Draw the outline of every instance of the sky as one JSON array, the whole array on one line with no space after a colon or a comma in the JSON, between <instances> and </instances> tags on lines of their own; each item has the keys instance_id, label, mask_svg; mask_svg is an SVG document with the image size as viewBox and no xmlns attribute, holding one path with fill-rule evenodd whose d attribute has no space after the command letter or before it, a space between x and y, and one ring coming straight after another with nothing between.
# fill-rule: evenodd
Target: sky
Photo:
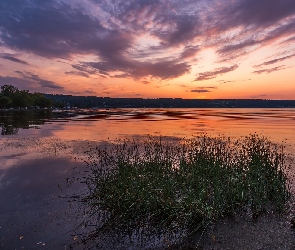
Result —
<instances>
[{"instance_id":1,"label":"sky","mask_svg":"<svg viewBox=\"0 0 295 250\"><path fill-rule=\"evenodd\" d=\"M157 98L163 97L199 99L242 98L275 99L295 99L295 0L289 0L69 0L0 0L0 85L8 84L31 92L112 97Z\"/></svg>"}]
</instances>

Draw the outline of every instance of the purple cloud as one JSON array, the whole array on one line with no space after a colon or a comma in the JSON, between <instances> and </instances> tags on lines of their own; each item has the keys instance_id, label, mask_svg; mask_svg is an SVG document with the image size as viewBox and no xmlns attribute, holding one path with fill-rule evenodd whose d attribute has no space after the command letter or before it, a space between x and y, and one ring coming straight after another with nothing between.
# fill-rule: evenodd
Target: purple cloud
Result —
<instances>
[{"instance_id":1,"label":"purple cloud","mask_svg":"<svg viewBox=\"0 0 295 250\"><path fill-rule=\"evenodd\" d=\"M259 74L266 73L268 73L266 74L272 73L272 72L281 70L285 69L285 65L282 65L280 66L268 69L266 69L258 70L251 73Z\"/></svg>"},{"instance_id":2,"label":"purple cloud","mask_svg":"<svg viewBox=\"0 0 295 250\"><path fill-rule=\"evenodd\" d=\"M182 1L168 0L164 1L158 0L91 0L87 1L53 0L42 1L34 0L1 0L0 5L0 46L13 51L24 52L50 59L62 59L72 66L74 70L65 72L86 77L93 74L103 77L115 77L119 75L136 79L148 76L160 79L172 79L189 73L192 66L191 58L195 56L201 50L209 48L213 49L219 57L219 62L229 61L233 62L256 48L295 35L295 0L235 0L221 4L217 1L201 1L187 0ZM195 81L211 79L237 68L235 65L228 68L226 67L202 73L197 77ZM138 42L138 38L144 36L148 37L157 42L150 44ZM4 59L16 62L24 65L29 64L13 56L6 56ZM81 55L91 55L93 59L86 61L74 61ZM179 51L172 54L171 51Z\"/></svg>"},{"instance_id":3,"label":"purple cloud","mask_svg":"<svg viewBox=\"0 0 295 250\"><path fill-rule=\"evenodd\" d=\"M104 27L101 22L86 14L83 11L73 7L70 2L61 2L53 0L44 1L19 1L13 0L11 1L2 1L0 4L1 26L1 33L0 37L3 44L13 49L17 49L26 51L49 58L71 58L72 55L77 54L97 53L106 55L112 53L117 53L129 47L133 37L117 30L112 30Z\"/></svg>"},{"instance_id":4,"label":"purple cloud","mask_svg":"<svg viewBox=\"0 0 295 250\"><path fill-rule=\"evenodd\" d=\"M216 70L204 72L199 74L198 77L193 81L200 81L207 80L215 78L220 75L233 71L238 68L238 64L237 66L236 64L229 67L225 67L214 69Z\"/></svg>"},{"instance_id":5,"label":"purple cloud","mask_svg":"<svg viewBox=\"0 0 295 250\"><path fill-rule=\"evenodd\" d=\"M37 82L29 79L16 77L4 76L0 76L0 85L12 85L16 87L21 90L28 90L36 92L40 92L42 93L46 92L44 89L44 85L40 84ZM49 90L52 92L60 93L60 90L64 88L61 87L56 87L58 88L49 88L45 89L48 91Z\"/></svg>"},{"instance_id":6,"label":"purple cloud","mask_svg":"<svg viewBox=\"0 0 295 250\"><path fill-rule=\"evenodd\" d=\"M189 58L195 56L197 52L201 51L200 50L200 47L198 46L185 46L183 52L182 52L180 57L183 59Z\"/></svg>"},{"instance_id":7,"label":"purple cloud","mask_svg":"<svg viewBox=\"0 0 295 250\"><path fill-rule=\"evenodd\" d=\"M204 89L193 89L195 90L191 90L191 92L201 93L205 93L212 92L212 91Z\"/></svg>"},{"instance_id":8,"label":"purple cloud","mask_svg":"<svg viewBox=\"0 0 295 250\"><path fill-rule=\"evenodd\" d=\"M19 59L10 55L2 55L1 58L12 61L18 63L26 65L31 65L25 61Z\"/></svg>"},{"instance_id":9,"label":"purple cloud","mask_svg":"<svg viewBox=\"0 0 295 250\"><path fill-rule=\"evenodd\" d=\"M238 1L234 1L237 5L229 11L233 16L234 23L240 24L244 26L249 25L254 25L258 27L264 27L276 23L285 18L294 15L295 11L295 4L293 0L258 0L260 1L252 0L240 0Z\"/></svg>"},{"instance_id":10,"label":"purple cloud","mask_svg":"<svg viewBox=\"0 0 295 250\"><path fill-rule=\"evenodd\" d=\"M276 62L280 62L293 57L295 56L295 54L291 54L293 55L287 55L289 56L282 57L268 61L267 61L263 63L258 65L254 65L253 67L255 68L268 65L278 63Z\"/></svg>"},{"instance_id":11,"label":"purple cloud","mask_svg":"<svg viewBox=\"0 0 295 250\"><path fill-rule=\"evenodd\" d=\"M89 78L89 75L87 73L78 71L69 71L64 73L67 75L73 75L80 76L84 77Z\"/></svg>"},{"instance_id":12,"label":"purple cloud","mask_svg":"<svg viewBox=\"0 0 295 250\"><path fill-rule=\"evenodd\" d=\"M89 72L90 71L97 71L101 74L105 75L109 75L110 72L115 71L120 71L125 72L125 77L142 78L148 76L165 80L173 78L178 77L185 74L190 72L190 65L184 62L180 62L177 60L171 60L155 62L142 62L133 60L128 60L125 58L116 58L118 59L111 62L113 63L107 62L87 62L81 63L80 70L85 69Z\"/></svg>"},{"instance_id":13,"label":"purple cloud","mask_svg":"<svg viewBox=\"0 0 295 250\"><path fill-rule=\"evenodd\" d=\"M196 89L191 90L190 92L197 93L205 93L212 92L212 89L217 89L217 87L215 86L211 86L207 87L200 87Z\"/></svg>"},{"instance_id":14,"label":"purple cloud","mask_svg":"<svg viewBox=\"0 0 295 250\"><path fill-rule=\"evenodd\" d=\"M41 87L49 89L62 89L64 88L60 86L52 81L46 80L41 78L37 75L33 73L29 72L15 71L15 73L19 74L22 79L24 79L29 80L34 82Z\"/></svg>"}]
</instances>

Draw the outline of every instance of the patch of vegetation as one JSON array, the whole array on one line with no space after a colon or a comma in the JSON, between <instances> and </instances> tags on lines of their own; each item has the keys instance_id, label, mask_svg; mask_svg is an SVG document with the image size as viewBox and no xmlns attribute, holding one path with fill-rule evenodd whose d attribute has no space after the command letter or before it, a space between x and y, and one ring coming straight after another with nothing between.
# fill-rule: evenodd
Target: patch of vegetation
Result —
<instances>
[{"instance_id":1,"label":"patch of vegetation","mask_svg":"<svg viewBox=\"0 0 295 250\"><path fill-rule=\"evenodd\" d=\"M31 93L30 94L28 90L20 90L16 87L11 85L3 85L2 87L1 85L0 100L0 109L2 108L6 109L7 108L24 108L32 106L43 108L49 108L53 106L53 101L48 98L45 97L44 94L40 93Z\"/></svg>"},{"instance_id":2,"label":"patch of vegetation","mask_svg":"<svg viewBox=\"0 0 295 250\"><path fill-rule=\"evenodd\" d=\"M84 224L95 224L95 229L88 240L92 240L97 237L110 232L115 232L118 236L138 234L143 240L155 237L164 239L168 237L176 242L195 233L205 227L208 223L244 210L250 211L254 219L262 213L270 210L282 212L290 194L285 171L285 161L286 157L283 147L272 143L266 138L254 134L233 141L229 138L215 137L204 135L189 140L173 141L165 141L161 138L155 139L151 138L143 142L137 141L126 141L103 148L99 147L89 152L91 156L88 163L91 171L85 180L90 193L81 200L86 206L85 214L90 220Z\"/></svg>"}]
</instances>

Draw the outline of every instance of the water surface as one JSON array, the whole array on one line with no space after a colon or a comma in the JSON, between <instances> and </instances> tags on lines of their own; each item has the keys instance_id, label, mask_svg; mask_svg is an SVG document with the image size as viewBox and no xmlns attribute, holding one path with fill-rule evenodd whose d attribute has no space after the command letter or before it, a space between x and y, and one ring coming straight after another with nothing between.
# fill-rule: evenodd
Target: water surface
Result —
<instances>
[{"instance_id":1,"label":"water surface","mask_svg":"<svg viewBox=\"0 0 295 250\"><path fill-rule=\"evenodd\" d=\"M111 141L128 138L140 139L148 136L164 136L168 138L188 138L205 133L214 136L228 136L233 137L246 136L253 132L262 135L277 143L286 142L288 152L294 154L295 144L295 109L109 109L96 110L38 111L0 111L0 118L1 133L0 140L0 248L7 249L23 248L30 249L62 249L75 240L77 236L70 231L75 225L75 212L71 213L65 200L58 197L80 192L84 187L78 184L70 189L58 190L58 185L62 183L78 169L83 170L87 156L85 152L88 147Z\"/></svg>"}]
</instances>

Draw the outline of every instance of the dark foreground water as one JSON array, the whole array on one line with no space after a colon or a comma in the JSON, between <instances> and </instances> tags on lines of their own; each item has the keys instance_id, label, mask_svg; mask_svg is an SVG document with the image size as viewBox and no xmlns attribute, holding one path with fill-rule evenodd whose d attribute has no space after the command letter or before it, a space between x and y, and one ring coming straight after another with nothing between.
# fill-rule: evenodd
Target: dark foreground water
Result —
<instances>
[{"instance_id":1,"label":"dark foreground water","mask_svg":"<svg viewBox=\"0 0 295 250\"><path fill-rule=\"evenodd\" d=\"M83 219L76 203L67 198L85 191L85 187L78 183L67 187L67 179L84 171L86 166L84 162L88 156L85 152L87 148L120 139L129 138L140 139L148 136L164 136L168 138L187 138L204 133L215 136L221 135L233 137L246 136L255 132L265 136L278 143L284 142L288 151L294 155L295 146L295 109L289 109L157 109L116 109L112 110L85 110L61 112L40 111L36 112L24 111L0 111L0 118L1 133L0 138L0 249L70 249L70 245L78 241L80 236L74 230ZM74 245L75 250L83 247Z\"/></svg>"}]
</instances>

